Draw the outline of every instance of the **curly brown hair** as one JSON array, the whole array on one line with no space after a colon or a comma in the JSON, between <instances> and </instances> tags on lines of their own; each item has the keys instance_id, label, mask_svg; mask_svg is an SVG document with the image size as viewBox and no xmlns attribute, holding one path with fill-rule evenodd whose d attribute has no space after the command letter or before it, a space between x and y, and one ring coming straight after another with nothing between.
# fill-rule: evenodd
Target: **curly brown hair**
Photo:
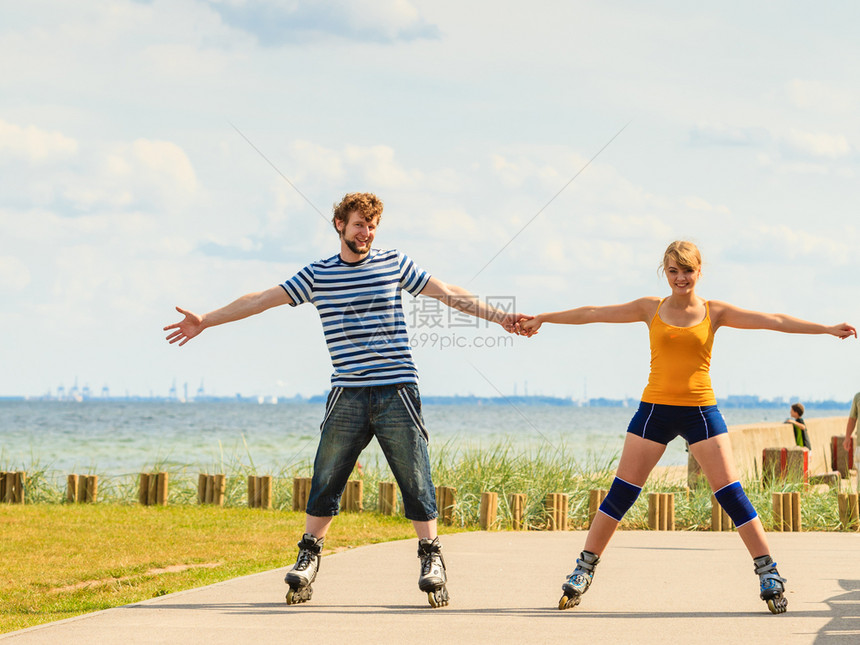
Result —
<instances>
[{"instance_id":1,"label":"curly brown hair","mask_svg":"<svg viewBox=\"0 0 860 645\"><path fill-rule=\"evenodd\" d=\"M337 220L344 222L344 226L348 222L350 213L356 210L369 222L376 218L378 222L381 217L383 209L383 203L374 193L349 193L344 196L340 203L334 205L333 212L332 223L337 231Z\"/></svg>"}]
</instances>

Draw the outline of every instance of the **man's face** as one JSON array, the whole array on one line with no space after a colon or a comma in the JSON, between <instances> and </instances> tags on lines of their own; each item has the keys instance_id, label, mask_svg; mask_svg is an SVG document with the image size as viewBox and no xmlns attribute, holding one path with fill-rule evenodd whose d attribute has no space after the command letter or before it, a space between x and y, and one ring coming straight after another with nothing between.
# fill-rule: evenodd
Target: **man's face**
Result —
<instances>
[{"instance_id":1,"label":"man's face","mask_svg":"<svg viewBox=\"0 0 860 645\"><path fill-rule=\"evenodd\" d=\"M357 255L366 255L370 250L375 234L376 227L378 223L378 217L368 222L359 211L355 210L350 212L348 221L344 224L341 220L336 222L340 236L344 243L351 251Z\"/></svg>"}]
</instances>

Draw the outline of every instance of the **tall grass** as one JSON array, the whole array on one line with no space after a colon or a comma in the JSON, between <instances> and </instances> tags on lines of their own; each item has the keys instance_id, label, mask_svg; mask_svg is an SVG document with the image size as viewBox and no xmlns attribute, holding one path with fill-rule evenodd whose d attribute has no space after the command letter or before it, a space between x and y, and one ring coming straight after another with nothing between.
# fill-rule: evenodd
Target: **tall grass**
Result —
<instances>
[{"instance_id":1,"label":"tall grass","mask_svg":"<svg viewBox=\"0 0 860 645\"><path fill-rule=\"evenodd\" d=\"M435 485L456 488L456 503L453 520L455 526L466 528L478 525L481 494L486 490L499 494L497 529L511 525L510 495L517 492L526 496L524 524L531 529L543 529L549 523L544 501L549 493L566 493L569 497L569 526L574 529L587 529L589 492L593 489L609 489L619 455L580 454L569 446L537 447L530 450L516 449L505 442L483 447L449 443L431 446L431 465ZM258 471L246 444L244 455L218 455L209 464L193 465L158 460L142 465L141 472L169 472L169 505L196 505L198 472L227 474L225 507L247 506L247 476L268 474L273 476L273 507L278 510L292 510L292 478L311 476L311 461L295 463L275 473ZM622 521L621 529L647 529L647 492L675 492L675 520L677 530L709 530L711 514L711 491L704 482L688 489L685 477L652 476L639 499ZM773 492L800 491L802 495L802 521L804 530L841 531L835 492L822 487L808 487L799 482L777 481L763 485L758 478L742 482L766 529L774 529L771 507ZM53 471L34 459L27 469L27 503L57 504L65 502L66 474ZM368 459L362 457L351 477L363 480L364 508L372 512L378 506L378 482L395 481L385 461L372 454ZM138 472L114 476L99 475L99 503L129 505L137 503ZM100 474L94 470L86 474Z\"/></svg>"}]
</instances>

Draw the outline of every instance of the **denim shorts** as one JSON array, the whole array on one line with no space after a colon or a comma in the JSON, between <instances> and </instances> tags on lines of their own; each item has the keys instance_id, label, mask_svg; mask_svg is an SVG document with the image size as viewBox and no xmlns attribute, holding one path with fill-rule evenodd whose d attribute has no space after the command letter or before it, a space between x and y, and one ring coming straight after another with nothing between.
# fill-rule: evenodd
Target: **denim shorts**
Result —
<instances>
[{"instance_id":1,"label":"denim shorts","mask_svg":"<svg viewBox=\"0 0 860 645\"><path fill-rule=\"evenodd\" d=\"M311 487L306 512L316 518L338 515L340 498L361 451L376 437L400 489L406 518L416 521L428 521L437 517L435 490L431 477L428 449L428 437L421 412L420 394L416 385L406 384L358 387L334 387L329 394L321 430L321 436L315 459Z\"/></svg>"},{"instance_id":2,"label":"denim shorts","mask_svg":"<svg viewBox=\"0 0 860 645\"><path fill-rule=\"evenodd\" d=\"M627 432L666 445L677 436L681 436L691 444L728 432L726 424L716 405L704 406L677 406L640 402L640 406L629 424Z\"/></svg>"}]
</instances>

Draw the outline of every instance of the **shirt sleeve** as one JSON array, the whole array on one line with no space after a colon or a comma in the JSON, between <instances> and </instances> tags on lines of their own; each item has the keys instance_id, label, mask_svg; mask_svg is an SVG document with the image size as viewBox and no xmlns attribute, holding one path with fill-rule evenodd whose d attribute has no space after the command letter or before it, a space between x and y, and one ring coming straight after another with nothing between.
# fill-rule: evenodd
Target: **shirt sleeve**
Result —
<instances>
[{"instance_id":1,"label":"shirt sleeve","mask_svg":"<svg viewBox=\"0 0 860 645\"><path fill-rule=\"evenodd\" d=\"M280 285L290 297L294 306L312 301L314 281L314 274L313 265L311 264L303 268L295 275Z\"/></svg>"},{"instance_id":2,"label":"shirt sleeve","mask_svg":"<svg viewBox=\"0 0 860 645\"><path fill-rule=\"evenodd\" d=\"M399 264L400 268L400 284L402 288L414 296L418 296L432 276L422 269L416 264L405 254L398 251Z\"/></svg>"},{"instance_id":3,"label":"shirt sleeve","mask_svg":"<svg viewBox=\"0 0 860 645\"><path fill-rule=\"evenodd\" d=\"M854 397L849 415L849 418L857 419L860 415L860 393L859 393Z\"/></svg>"}]
</instances>

